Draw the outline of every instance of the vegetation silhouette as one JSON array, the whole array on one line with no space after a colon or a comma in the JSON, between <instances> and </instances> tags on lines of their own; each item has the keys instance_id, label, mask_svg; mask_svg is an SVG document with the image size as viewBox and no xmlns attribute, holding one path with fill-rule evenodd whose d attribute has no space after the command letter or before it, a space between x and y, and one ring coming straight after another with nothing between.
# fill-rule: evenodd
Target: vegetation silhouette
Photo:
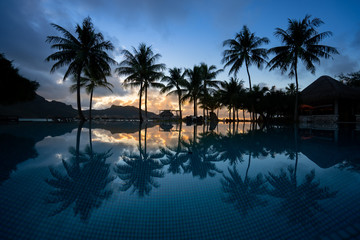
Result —
<instances>
[{"instance_id":1,"label":"vegetation silhouette","mask_svg":"<svg viewBox=\"0 0 360 240\"><path fill-rule=\"evenodd\" d=\"M0 105L9 105L17 103L26 101L30 101L34 99L36 95L36 91L39 87L39 83L35 81L31 81L23 77L19 74L19 70L13 66L12 62L5 58L4 54L0 53L0 69L1 75L0 82L1 86L0 91Z\"/></svg>"},{"instance_id":2,"label":"vegetation silhouette","mask_svg":"<svg viewBox=\"0 0 360 240\"><path fill-rule=\"evenodd\" d=\"M164 177L165 173L162 171L163 165L158 159L162 158L165 155L162 153L148 153L146 144L147 134L147 127L145 123L144 147L142 146L141 125L139 125L139 144L138 149L139 153L135 153L125 154L121 157L125 164L117 164L114 168L114 170L117 174L119 178L123 181L123 185L120 187L120 191L127 191L133 186L132 193L137 192L140 198L144 197L145 195L149 195L153 187L157 188L160 186L155 179Z\"/></svg>"},{"instance_id":3,"label":"vegetation silhouette","mask_svg":"<svg viewBox=\"0 0 360 240\"><path fill-rule=\"evenodd\" d=\"M164 85L158 82L157 81L163 78L164 75L162 71L166 70L165 64L157 63L157 62L162 55L153 53L152 46L148 46L144 43L140 43L138 49L132 48L133 53L125 49L121 51L125 59L121 62L119 67L115 71L121 76L126 76L123 85L133 87L140 87L139 93L139 118L142 123L143 119L141 112L142 96L144 93L145 101L145 119L147 119L147 91L149 87L162 88Z\"/></svg>"},{"instance_id":4,"label":"vegetation silhouette","mask_svg":"<svg viewBox=\"0 0 360 240\"><path fill-rule=\"evenodd\" d=\"M76 32L77 36L72 35L69 31L58 25L53 23L51 25L63 35L62 37L56 36L48 36L46 42L50 43L53 49L59 50L46 58L46 61L57 61L51 68L51 72L53 72L60 68L69 65L64 75L63 80L72 75L76 77L77 107L80 120L85 122L85 118L82 112L81 105L80 89L81 87L81 74L85 68L89 68L92 72L97 73L98 79L106 79L106 75L110 72L110 63L112 64L116 63L106 52L106 50L113 50L114 47L110 41L104 41L104 36L100 33L96 33L90 17L86 17L80 27L79 23L76 27Z\"/></svg>"},{"instance_id":5,"label":"vegetation silhouette","mask_svg":"<svg viewBox=\"0 0 360 240\"><path fill-rule=\"evenodd\" d=\"M200 66L199 66L194 65L193 69L187 69L187 73L188 79L185 83L185 87L187 90L186 94L183 96L183 100L186 101L193 102L194 114L195 117L197 117L197 110L198 98L200 97L202 89L202 71Z\"/></svg>"},{"instance_id":6,"label":"vegetation silhouette","mask_svg":"<svg viewBox=\"0 0 360 240\"><path fill-rule=\"evenodd\" d=\"M169 76L164 76L161 81L167 83L161 90L161 93L167 93L167 95L178 95L179 113L180 119L182 119L182 103L184 102L183 97L186 92L185 85L186 85L186 81L185 77L187 73L186 71L182 72L181 68L177 68L173 67L175 68L169 69Z\"/></svg>"},{"instance_id":7,"label":"vegetation silhouette","mask_svg":"<svg viewBox=\"0 0 360 240\"><path fill-rule=\"evenodd\" d=\"M283 74L289 70L289 77L291 78L295 76L296 91L294 113L294 121L297 122L298 118L298 98L299 94L298 83L298 63L300 59L304 63L307 70L314 74L315 72L315 68L314 63L320 63L320 57L326 58L330 58L332 54L338 54L337 48L319 44L323 39L332 35L330 31L319 33L316 28L324 23L321 19L317 18L310 19L311 15L306 15L304 19L300 20L290 19L288 21L288 28L285 30L280 28L276 28L274 35L280 38L284 46L270 48L268 52L276 55L269 61L268 66L270 67L270 71L279 68Z\"/></svg>"},{"instance_id":8,"label":"vegetation silhouette","mask_svg":"<svg viewBox=\"0 0 360 240\"><path fill-rule=\"evenodd\" d=\"M110 170L110 164L106 163L106 161L112 154L111 149L105 152L98 153L93 151L92 147L91 138L90 139L90 145L87 145L83 152L79 150L80 138L82 125L80 122L77 137L76 148L72 147L69 148L69 152L72 156L67 160L61 160L66 171L66 175L64 175L59 171L52 167L49 168L51 174L54 179L47 179L45 180L47 184L55 189L49 193L49 195L45 200L46 203L51 204L59 204L59 207L53 211L50 215L51 216L57 215L67 209L70 205L74 203L74 207L73 208L75 216L79 214L82 221L86 222L91 216L91 212L95 209L100 207L103 200L107 199L112 195L112 191L106 189L108 184L116 178L109 176ZM91 128L89 130L91 133Z\"/></svg>"},{"instance_id":9,"label":"vegetation silhouette","mask_svg":"<svg viewBox=\"0 0 360 240\"><path fill-rule=\"evenodd\" d=\"M263 48L260 48L261 45L269 43L269 39L265 37L261 38L254 35L256 34L250 32L249 28L245 24L241 31L237 33L234 39L229 39L224 41L223 44L224 47L228 47L228 49L224 50L223 55L222 63L225 64L224 68L231 66L228 74L234 73L235 77L236 77L239 70L245 64L246 69L249 81L249 89L252 93L252 87L250 74L249 69L250 66L254 65L258 68L261 69L263 65L267 63L266 61L267 57L267 50Z\"/></svg>"},{"instance_id":10,"label":"vegetation silhouette","mask_svg":"<svg viewBox=\"0 0 360 240\"><path fill-rule=\"evenodd\" d=\"M202 89L200 99L201 106L203 109L203 115L204 117L208 116L208 113L209 107L207 104L209 100L211 97L219 87L220 80L215 80L216 76L224 70L222 69L217 69L215 65L208 66L206 63L200 63L201 72L202 78ZM207 113L204 112L207 111Z\"/></svg>"},{"instance_id":11,"label":"vegetation silhouette","mask_svg":"<svg viewBox=\"0 0 360 240\"><path fill-rule=\"evenodd\" d=\"M87 95L88 94L90 94L89 113L89 120L93 119L92 118L92 107L93 93L95 88L100 87L106 88L112 92L113 85L106 80L105 76L111 76L111 72L107 72L111 69L106 69L100 73L98 72L94 72L98 69L92 69L86 68L85 67L84 72L85 77L81 77L81 80L80 87L85 87ZM70 88L70 92L76 92L77 90L77 83L75 83ZM75 82L78 80L75 76ZM100 76L103 75L104 79Z\"/></svg>"}]
</instances>

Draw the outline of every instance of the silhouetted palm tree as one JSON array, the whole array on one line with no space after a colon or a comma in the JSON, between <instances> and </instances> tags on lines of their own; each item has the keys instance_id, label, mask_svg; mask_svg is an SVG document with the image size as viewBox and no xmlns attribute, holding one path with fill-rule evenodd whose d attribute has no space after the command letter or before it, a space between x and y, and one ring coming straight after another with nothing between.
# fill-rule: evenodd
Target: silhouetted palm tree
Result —
<instances>
[{"instance_id":1,"label":"silhouetted palm tree","mask_svg":"<svg viewBox=\"0 0 360 240\"><path fill-rule=\"evenodd\" d=\"M243 181L240 175L234 166L232 171L229 167L228 169L230 176L223 175L223 179L221 179L222 189L227 195L223 200L228 203L234 204L235 208L240 211L243 215L247 215L249 210L257 206L264 206L268 203L259 197L259 195L266 193L264 183L265 185L265 180L261 174L258 174L253 180L246 175Z\"/></svg>"},{"instance_id":2,"label":"silhouetted palm tree","mask_svg":"<svg viewBox=\"0 0 360 240\"><path fill-rule=\"evenodd\" d=\"M122 53L125 59L120 63L120 67L115 70L120 76L127 76L124 81L124 86L136 87L140 86L139 95L139 116L141 123L143 120L141 112L142 96L144 93L145 97L145 116L147 119L147 89L150 87L161 87L164 85L155 82L163 77L162 71L165 70L165 64L156 63L162 55L154 53L151 46L148 46L144 43L140 43L138 49L132 48L133 53L127 50L123 50Z\"/></svg>"},{"instance_id":3,"label":"silhouetted palm tree","mask_svg":"<svg viewBox=\"0 0 360 240\"><path fill-rule=\"evenodd\" d=\"M63 80L65 80L68 76L73 75L77 77L77 103L79 118L83 121L85 120L81 108L80 86L81 84L81 74L84 68L88 67L93 69L100 73L106 69L110 69L109 63L116 63L113 59L109 57L105 50L113 50L114 47L110 41L104 41L104 36L100 33L96 33L90 18L89 16L83 20L82 26L77 25L76 28L77 37L73 36L69 31L58 25L52 24L54 28L64 35L63 37L55 36L48 36L46 41L52 44L51 48L59 50L46 58L46 61L56 61L56 63L52 66L51 71L52 72L64 66L69 65L64 75ZM105 74L101 77L105 79Z\"/></svg>"},{"instance_id":4,"label":"silhouetted palm tree","mask_svg":"<svg viewBox=\"0 0 360 240\"><path fill-rule=\"evenodd\" d=\"M80 87L85 87L87 94L90 94L89 113L89 120L93 119L91 115L92 111L92 106L93 92L96 87L101 87L106 88L112 92L112 88L113 86L111 83L107 82L106 78L102 79L100 75L102 74L95 73L92 69L86 68L85 67L84 72L85 77L81 77L81 82ZM70 88L70 92L75 92L77 89L77 84L73 84ZM110 72L104 72L106 76L111 76Z\"/></svg>"},{"instance_id":5,"label":"silhouetted palm tree","mask_svg":"<svg viewBox=\"0 0 360 240\"><path fill-rule=\"evenodd\" d=\"M149 195L153 187L157 188L160 185L154 180L157 178L161 178L165 176L164 172L160 170L163 168L163 164L156 159L163 158L164 154L162 153L147 153L146 142L146 133L147 129L145 126L145 139L144 148L142 148L141 139L141 127L139 130L139 153L136 154L134 153L128 155L124 155L122 158L125 164L117 164L114 169L120 179L124 181L124 182L120 189L122 191L126 191L132 187L133 187L133 192L137 191L140 198L146 196L144 195Z\"/></svg>"},{"instance_id":6,"label":"silhouetted palm tree","mask_svg":"<svg viewBox=\"0 0 360 240\"><path fill-rule=\"evenodd\" d=\"M168 84L162 88L161 92L164 93L168 92L167 96L168 95L175 94L178 96L178 100L180 115L180 119L182 119L182 108L181 110L182 102L182 98L185 93L186 93L186 89L184 88L186 80L185 79L186 72L185 70L182 74L182 70L179 68L171 68L173 69L169 69L170 76L167 76L163 77L162 82L166 82Z\"/></svg>"},{"instance_id":7,"label":"silhouetted palm tree","mask_svg":"<svg viewBox=\"0 0 360 240\"><path fill-rule=\"evenodd\" d=\"M200 96L202 89L202 74L201 67L197 66L194 66L193 69L187 69L187 74L189 78L190 79L185 82L185 88L187 89L187 93L185 94L183 98L184 100L188 100L194 104L194 116L197 117L197 105L198 99Z\"/></svg>"},{"instance_id":8,"label":"silhouetted palm tree","mask_svg":"<svg viewBox=\"0 0 360 240\"><path fill-rule=\"evenodd\" d=\"M229 118L231 121L231 111L233 111L233 119L235 122L235 105L238 104L238 103L243 86L243 81L238 81L238 79L233 77L232 76L229 82L221 82L220 85L221 87L219 91L221 102L229 108Z\"/></svg>"},{"instance_id":9,"label":"silhouetted palm tree","mask_svg":"<svg viewBox=\"0 0 360 240\"><path fill-rule=\"evenodd\" d=\"M250 32L247 26L243 26L242 30L238 33L236 35L234 39L228 39L223 42L223 46L230 47L223 52L223 56L222 63L226 63L224 67L232 66L228 74L234 73L236 76L241 67L245 64L249 80L249 86L251 92L252 90L251 79L249 71L249 67L254 64L260 69L264 63L266 63L267 54L267 50L263 48L258 48L263 44L268 44L269 42L268 38L262 38L255 36L255 34Z\"/></svg>"},{"instance_id":10,"label":"silhouetted palm tree","mask_svg":"<svg viewBox=\"0 0 360 240\"><path fill-rule=\"evenodd\" d=\"M206 103L208 98L212 96L216 89L218 89L220 81L216 80L215 79L218 74L223 71L223 69L219 69L217 70L215 65L208 66L207 64L203 63L200 64L200 65L202 77L202 98L205 99L201 102L203 102L203 115L205 118L205 112L208 108L207 104Z\"/></svg>"},{"instance_id":11,"label":"silhouetted palm tree","mask_svg":"<svg viewBox=\"0 0 360 240\"><path fill-rule=\"evenodd\" d=\"M294 223L298 223L305 225L311 223L312 225L315 221L311 221L315 216L317 212L321 211L321 207L317 201L335 197L338 192L331 192L328 187L320 187L320 182L314 182L315 176L315 171L313 170L305 176L305 179L302 184L298 185L296 175L296 171L293 167L288 167L288 175L285 170L281 169L281 172L277 175L269 172L269 174L266 178L268 182L273 188L269 190L269 194L274 197L283 199L279 213L283 213L287 215L289 222Z\"/></svg>"},{"instance_id":12,"label":"silhouetted palm tree","mask_svg":"<svg viewBox=\"0 0 360 240\"><path fill-rule=\"evenodd\" d=\"M270 53L274 53L276 56L269 61L270 70L279 68L283 74L289 70L289 77L295 76L296 90L294 121L297 121L298 117L298 62L301 60L305 65L307 70L314 74L315 72L315 68L314 63L320 63L319 57L330 58L332 54L338 54L336 48L318 44L321 40L332 35L330 31L319 33L316 28L324 22L318 18L310 19L311 15L306 15L304 19L300 20L288 20L288 28L284 30L280 28L276 28L274 35L280 38L284 46L275 47L268 50Z\"/></svg>"}]
</instances>

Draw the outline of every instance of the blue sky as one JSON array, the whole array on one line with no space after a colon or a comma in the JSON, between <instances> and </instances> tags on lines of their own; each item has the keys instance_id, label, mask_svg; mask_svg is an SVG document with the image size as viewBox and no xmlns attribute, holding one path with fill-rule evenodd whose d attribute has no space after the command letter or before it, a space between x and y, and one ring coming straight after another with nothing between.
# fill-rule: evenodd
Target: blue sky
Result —
<instances>
[{"instance_id":1,"label":"blue sky","mask_svg":"<svg viewBox=\"0 0 360 240\"><path fill-rule=\"evenodd\" d=\"M300 66L299 83L302 89L324 73L333 77L341 73L347 73L360 70L360 1L337 1L333 0L323 1L314 0L310 1L254 0L189 0L177 1L157 0L105 1L89 0L85 1L81 0L64 1L46 0L31 1L25 0L0 0L0 51L18 67L22 75L40 83L39 94L50 100L60 100L75 106L75 95L69 93L68 88L71 81L61 82L64 68L50 75L51 64L43 60L52 53L49 44L45 43L46 35L59 35L49 24L55 23L64 27L72 32L76 24L81 22L85 17L90 16L96 29L104 34L106 40L110 40L117 49L110 54L118 61L122 60L120 53L121 49L135 47L141 42L152 45L154 51L162 55L160 61L168 67L192 68L196 64L202 62L222 68L221 60L223 51L222 42L235 36L245 24L260 37L268 37L271 41L267 48L280 45L280 41L273 36L276 27L286 29L288 19L302 19L306 14L323 19L324 23L318 31L333 31L333 36L324 40L323 43L337 48L341 54L329 60L322 60L314 76ZM121 85L121 78L114 75L108 80L115 85L114 92L110 93L100 89L95 92L95 107L103 108L113 104L138 104L134 89L124 89ZM253 66L250 71L254 84L265 84L282 88L294 81L278 71L259 70ZM161 97L156 89L149 99L149 109L156 112L157 108L176 108L176 102L174 98ZM245 81L245 86L249 87L245 69L241 69L237 77ZM229 80L227 68L219 77L219 80ZM83 107L88 105L85 93Z\"/></svg>"}]
</instances>

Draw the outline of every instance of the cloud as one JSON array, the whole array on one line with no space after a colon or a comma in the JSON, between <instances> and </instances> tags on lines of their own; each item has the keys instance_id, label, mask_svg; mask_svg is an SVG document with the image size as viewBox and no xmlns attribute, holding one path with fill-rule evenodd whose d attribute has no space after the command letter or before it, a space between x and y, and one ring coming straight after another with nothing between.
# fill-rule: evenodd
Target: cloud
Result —
<instances>
[{"instance_id":1,"label":"cloud","mask_svg":"<svg viewBox=\"0 0 360 240\"><path fill-rule=\"evenodd\" d=\"M334 56L334 60L330 60L324 61L324 68L325 72L329 75L335 76L340 74L343 73L349 73L353 72L358 71L359 67L360 67L358 61L357 61L346 55L336 55L338 56Z\"/></svg>"}]
</instances>

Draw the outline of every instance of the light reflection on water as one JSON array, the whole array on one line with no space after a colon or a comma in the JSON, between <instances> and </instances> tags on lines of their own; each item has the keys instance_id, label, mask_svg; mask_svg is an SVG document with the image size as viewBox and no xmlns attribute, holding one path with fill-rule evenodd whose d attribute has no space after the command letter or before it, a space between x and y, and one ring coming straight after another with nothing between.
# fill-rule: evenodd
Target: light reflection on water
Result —
<instances>
[{"instance_id":1,"label":"light reflection on water","mask_svg":"<svg viewBox=\"0 0 360 240\"><path fill-rule=\"evenodd\" d=\"M357 223L360 217L360 208L357 203L360 199L359 183L360 133L344 127L333 130L297 129L287 126L260 127L249 124L219 124L211 132L208 126L192 126L149 123L141 126L140 132L138 123L102 123L95 123L78 126L74 124L26 123L0 126L1 155L0 202L0 238L60 239L139 238L199 238L294 239L315 238L337 234L341 229L350 236L360 230Z\"/></svg>"}]
</instances>

